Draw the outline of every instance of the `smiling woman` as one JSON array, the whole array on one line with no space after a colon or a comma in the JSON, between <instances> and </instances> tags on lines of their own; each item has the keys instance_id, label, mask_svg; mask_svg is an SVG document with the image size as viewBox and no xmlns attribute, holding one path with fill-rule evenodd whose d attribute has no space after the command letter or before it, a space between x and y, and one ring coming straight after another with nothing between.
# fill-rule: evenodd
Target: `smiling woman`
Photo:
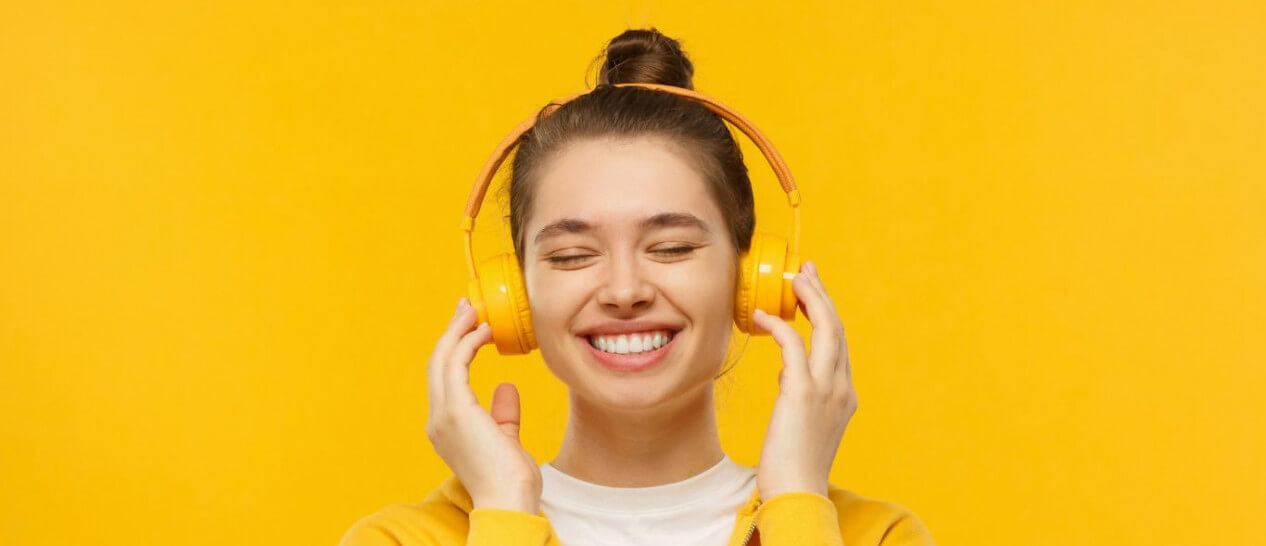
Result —
<instances>
[{"instance_id":1,"label":"smiling woman","mask_svg":"<svg viewBox=\"0 0 1266 546\"><path fill-rule=\"evenodd\" d=\"M660 137L646 136L623 139L591 139L575 142L545 165L525 231L531 233L559 218L577 218L590 228L567 232L528 244L524 250L524 280L539 348L547 365L569 388L575 409L597 405L633 420L657 408L706 395L729 346L737 271L737 253L728 236L724 216L695 168ZM675 342L645 356L628 355L629 339L661 329L672 331ZM594 351L588 338L593 332L626 337L625 343ZM587 465L564 447L555 465ZM580 256L579 260L562 266L551 259L560 256ZM611 376L611 370L645 372L637 375ZM673 365L650 367L665 358ZM697 463L715 462L718 456Z\"/></svg>"},{"instance_id":2,"label":"smiling woman","mask_svg":"<svg viewBox=\"0 0 1266 546\"><path fill-rule=\"evenodd\" d=\"M462 301L428 362L429 438L454 475L418 503L389 506L356 522L344 537L344 545L399 544L680 544L730 546L768 544L928 545L933 541L919 518L896 503L866 497L830 484L827 478L841 437L857 406L841 321L811 263L765 271L785 308L773 316L746 306L743 281L755 244L752 188L740 150L721 116L701 103L668 93L617 84L646 83L692 89L693 66L677 42L653 29L625 31L608 44L596 89L552 109L518 138L509 191L515 259L521 272L523 321L549 369L569 390L570 412L562 445L554 460L540 465L519 443L520 398L512 383L496 387L489 411L484 411L469 387L467 366L479 348L493 340L483 303ZM783 351L779 394L757 468L739 465L720 449L712 385L723 365L734 323L773 336ZM813 352L782 318L793 318L797 306L813 324Z\"/></svg>"}]
</instances>

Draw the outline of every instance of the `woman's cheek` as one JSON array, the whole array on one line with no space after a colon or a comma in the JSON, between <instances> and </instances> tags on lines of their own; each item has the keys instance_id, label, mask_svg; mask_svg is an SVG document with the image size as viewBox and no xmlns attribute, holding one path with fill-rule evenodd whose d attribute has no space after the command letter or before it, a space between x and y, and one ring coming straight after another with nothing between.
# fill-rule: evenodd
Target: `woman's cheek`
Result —
<instances>
[{"instance_id":1,"label":"woman's cheek","mask_svg":"<svg viewBox=\"0 0 1266 546\"><path fill-rule=\"evenodd\" d=\"M588 282L580 272L551 270L540 272L534 280L529 296L534 326L538 333L547 333L560 336L571 336L568 326L583 309L589 295Z\"/></svg>"}]
</instances>

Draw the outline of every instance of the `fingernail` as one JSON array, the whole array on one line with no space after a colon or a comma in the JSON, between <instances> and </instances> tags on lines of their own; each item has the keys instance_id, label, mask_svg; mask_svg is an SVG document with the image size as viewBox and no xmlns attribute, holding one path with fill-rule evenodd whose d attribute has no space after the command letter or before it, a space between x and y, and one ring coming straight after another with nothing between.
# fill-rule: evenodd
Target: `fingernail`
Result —
<instances>
[{"instance_id":1,"label":"fingernail","mask_svg":"<svg viewBox=\"0 0 1266 546\"><path fill-rule=\"evenodd\" d=\"M816 265L812 262L807 262L807 264L809 271L814 277L818 277L818 273L816 267Z\"/></svg>"}]
</instances>

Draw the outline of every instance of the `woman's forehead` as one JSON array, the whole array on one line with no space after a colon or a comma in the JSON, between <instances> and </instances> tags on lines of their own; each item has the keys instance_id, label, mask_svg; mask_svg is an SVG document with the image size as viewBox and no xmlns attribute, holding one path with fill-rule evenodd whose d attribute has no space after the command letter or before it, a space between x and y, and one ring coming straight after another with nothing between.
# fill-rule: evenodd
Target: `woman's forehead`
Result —
<instances>
[{"instance_id":1,"label":"woman's forehead","mask_svg":"<svg viewBox=\"0 0 1266 546\"><path fill-rule=\"evenodd\" d=\"M533 225L542 225L569 218L607 227L641 227L646 219L658 214L674 212L692 215L709 224L720 222L721 217L702 176L680 152L652 138L631 139L590 139L574 143L559 151L538 177L533 202Z\"/></svg>"}]
</instances>

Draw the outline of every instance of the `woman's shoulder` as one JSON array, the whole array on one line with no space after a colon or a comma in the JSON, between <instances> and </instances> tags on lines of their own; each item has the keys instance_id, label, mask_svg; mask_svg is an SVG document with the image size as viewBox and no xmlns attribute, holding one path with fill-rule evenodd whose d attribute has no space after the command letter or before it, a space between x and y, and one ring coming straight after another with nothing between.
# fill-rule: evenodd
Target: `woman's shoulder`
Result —
<instances>
[{"instance_id":1,"label":"woman's shoulder","mask_svg":"<svg viewBox=\"0 0 1266 546\"><path fill-rule=\"evenodd\" d=\"M842 530L868 530L868 534L876 535L863 540L859 537L851 543L868 543L890 545L933 545L930 532L920 517L904 505L894 501L861 494L853 490L828 484L828 497L836 507L837 515ZM846 536L845 544L850 542Z\"/></svg>"},{"instance_id":2,"label":"woman's shoulder","mask_svg":"<svg viewBox=\"0 0 1266 546\"><path fill-rule=\"evenodd\" d=\"M359 519L351 525L340 541L339 546L400 546L456 544L464 543L469 527L469 508L463 508L460 497L453 498L462 492L453 489L460 486L451 477L419 501L388 504Z\"/></svg>"},{"instance_id":3,"label":"woman's shoulder","mask_svg":"<svg viewBox=\"0 0 1266 546\"><path fill-rule=\"evenodd\" d=\"M834 484L828 484L828 498L844 513L872 516L900 517L914 514L908 507L894 501L862 494L852 489L840 487Z\"/></svg>"}]
</instances>

